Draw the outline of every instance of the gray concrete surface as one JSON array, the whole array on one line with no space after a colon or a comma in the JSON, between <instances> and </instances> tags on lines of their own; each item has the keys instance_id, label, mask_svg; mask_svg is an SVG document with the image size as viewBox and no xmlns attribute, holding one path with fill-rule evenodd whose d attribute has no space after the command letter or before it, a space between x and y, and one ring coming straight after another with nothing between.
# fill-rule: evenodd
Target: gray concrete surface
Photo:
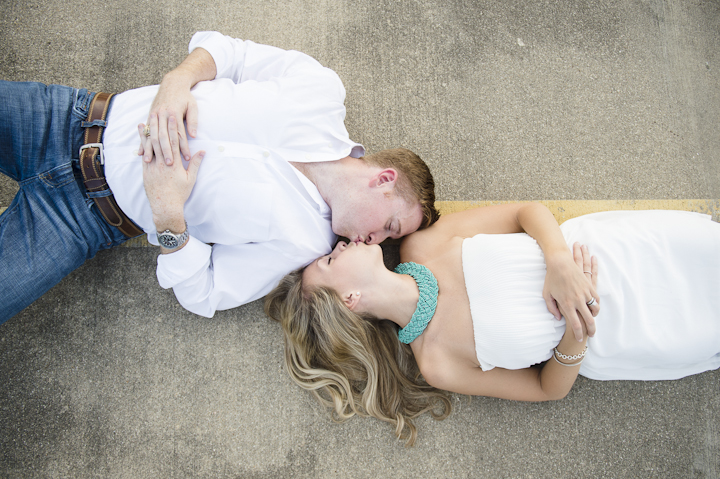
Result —
<instances>
[{"instance_id":1,"label":"gray concrete surface","mask_svg":"<svg viewBox=\"0 0 720 479\"><path fill-rule=\"evenodd\" d=\"M371 151L394 146L411 147L427 160L437 180L439 200L625 199L720 198L720 4L717 0L539 1L450 1L295 0L111 2L2 0L0 23L0 78L65 84L98 90L119 91L156 82L183 58L193 31L209 29L310 54L339 73L347 88L348 131ZM443 422L421 417L418 446L407 450L381 421L357 418L343 425L331 423L311 397L292 384L284 371L280 329L264 317L260 301L204 319L186 312L154 280L155 249L121 248L100 254L0 329L0 477L317 477L720 478L720 370L672 382L596 382L579 379L567 400L549 404L525 404L485 398L454 397L455 412ZM16 187L0 176L0 208L10 203Z\"/></svg>"}]
</instances>

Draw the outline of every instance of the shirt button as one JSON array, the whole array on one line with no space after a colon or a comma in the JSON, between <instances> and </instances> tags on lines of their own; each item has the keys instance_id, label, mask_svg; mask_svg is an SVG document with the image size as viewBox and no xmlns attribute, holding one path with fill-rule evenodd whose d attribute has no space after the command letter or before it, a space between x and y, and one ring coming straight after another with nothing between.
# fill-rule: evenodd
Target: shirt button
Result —
<instances>
[{"instance_id":1,"label":"shirt button","mask_svg":"<svg viewBox=\"0 0 720 479\"><path fill-rule=\"evenodd\" d=\"M134 150L133 152L134 156L140 156L138 155L139 153L139 151L138 150Z\"/></svg>"},{"instance_id":2,"label":"shirt button","mask_svg":"<svg viewBox=\"0 0 720 479\"><path fill-rule=\"evenodd\" d=\"M270 155L271 154L267 151L264 151L263 153L263 157L268 158Z\"/></svg>"},{"instance_id":3,"label":"shirt button","mask_svg":"<svg viewBox=\"0 0 720 479\"><path fill-rule=\"evenodd\" d=\"M311 159L311 155L307 154L303 157L307 160L310 161Z\"/></svg>"},{"instance_id":4,"label":"shirt button","mask_svg":"<svg viewBox=\"0 0 720 479\"><path fill-rule=\"evenodd\" d=\"M223 152L225 149L225 147L221 145L222 146L218 146L218 150L219 152Z\"/></svg>"}]
</instances>

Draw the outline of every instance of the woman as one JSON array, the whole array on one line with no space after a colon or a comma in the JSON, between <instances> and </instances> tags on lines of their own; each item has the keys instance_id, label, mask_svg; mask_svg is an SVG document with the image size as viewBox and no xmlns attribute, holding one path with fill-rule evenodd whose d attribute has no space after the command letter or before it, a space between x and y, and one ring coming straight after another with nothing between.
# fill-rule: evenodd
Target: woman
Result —
<instances>
[{"instance_id":1,"label":"woman","mask_svg":"<svg viewBox=\"0 0 720 479\"><path fill-rule=\"evenodd\" d=\"M397 435L414 442L416 432L411 419L428 410L442 418L449 413L449 403L439 390L527 401L556 400L566 396L579 373L593 379L673 379L720 367L720 225L697 213L662 211L600 213L570 220L559 227L549 211L540 204L512 204L466 211L442 217L434 226L405 238L400 251L401 261L427 267L405 266L413 276L391 272L384 267L381 250L375 246L339 243L331 254L286 277L266 299L266 313L281 323L285 334L287 366L292 378L334 409L335 418L343 420L355 413L377 417L395 424ZM560 284L574 299L556 305L569 321L558 321L555 305L548 294ZM588 253L588 246L599 259L604 271L598 275L598 261ZM597 336L595 330L592 315L597 315ZM438 295L433 289L433 275L437 282Z\"/></svg>"}]
</instances>

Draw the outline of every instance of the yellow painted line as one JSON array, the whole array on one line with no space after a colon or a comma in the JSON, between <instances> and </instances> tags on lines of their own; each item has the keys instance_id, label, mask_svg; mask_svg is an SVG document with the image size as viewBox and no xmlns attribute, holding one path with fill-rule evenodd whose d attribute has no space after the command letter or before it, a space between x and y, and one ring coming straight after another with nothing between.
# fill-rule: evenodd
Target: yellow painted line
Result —
<instances>
[{"instance_id":1,"label":"yellow painted line","mask_svg":"<svg viewBox=\"0 0 720 479\"><path fill-rule=\"evenodd\" d=\"M698 212L712 215L714 219L720 218L720 199L681 199L679 200L549 200L537 201L548 207L559 223L578 216L601 211L628 210L682 210ZM512 203L517 201L439 201L435 204L442 215L483 206ZM144 235L128 241L121 246L125 247L146 247L151 246ZM0 214L7 208L0 208Z\"/></svg>"},{"instance_id":2,"label":"yellow painted line","mask_svg":"<svg viewBox=\"0 0 720 479\"><path fill-rule=\"evenodd\" d=\"M712 215L716 220L720 215L720 200L702 199L683 199L681 200L545 200L537 201L548 207L559 223L575 217L595 212L621 210L682 210L698 212ZM478 207L518 202L512 201L439 201L435 204L442 215Z\"/></svg>"}]
</instances>

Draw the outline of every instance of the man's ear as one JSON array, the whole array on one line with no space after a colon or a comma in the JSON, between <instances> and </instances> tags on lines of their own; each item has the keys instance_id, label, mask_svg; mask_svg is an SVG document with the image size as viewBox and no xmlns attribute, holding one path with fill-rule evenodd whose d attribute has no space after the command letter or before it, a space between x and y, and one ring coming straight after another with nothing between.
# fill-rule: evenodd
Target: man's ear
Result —
<instances>
[{"instance_id":1,"label":"man's ear","mask_svg":"<svg viewBox=\"0 0 720 479\"><path fill-rule=\"evenodd\" d=\"M396 183L398 174L396 170L392 168L387 168L376 173L371 179L369 187L375 187L388 186L392 188Z\"/></svg>"},{"instance_id":2,"label":"man's ear","mask_svg":"<svg viewBox=\"0 0 720 479\"><path fill-rule=\"evenodd\" d=\"M346 306L353 312L358 305L360 300L361 294L358 290L355 292L350 292L343 295L343 301Z\"/></svg>"}]
</instances>

